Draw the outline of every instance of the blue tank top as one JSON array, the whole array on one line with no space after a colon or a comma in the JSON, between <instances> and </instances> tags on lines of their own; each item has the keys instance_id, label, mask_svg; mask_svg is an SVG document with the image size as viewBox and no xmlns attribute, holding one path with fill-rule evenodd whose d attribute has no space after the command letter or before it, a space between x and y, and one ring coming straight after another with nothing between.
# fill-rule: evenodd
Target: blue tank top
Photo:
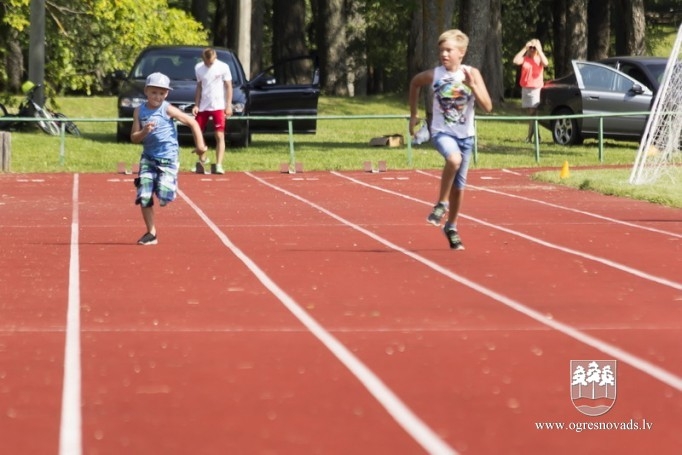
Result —
<instances>
[{"instance_id":1,"label":"blue tank top","mask_svg":"<svg viewBox=\"0 0 682 455\"><path fill-rule=\"evenodd\" d=\"M155 122L156 126L143 140L143 155L148 158L152 159L156 159L160 158L178 160L178 148L177 131L173 119L168 116L167 111L170 104L165 101L158 108L154 109L149 108L145 102L139 107L138 117L141 129L150 121Z\"/></svg>"}]
</instances>

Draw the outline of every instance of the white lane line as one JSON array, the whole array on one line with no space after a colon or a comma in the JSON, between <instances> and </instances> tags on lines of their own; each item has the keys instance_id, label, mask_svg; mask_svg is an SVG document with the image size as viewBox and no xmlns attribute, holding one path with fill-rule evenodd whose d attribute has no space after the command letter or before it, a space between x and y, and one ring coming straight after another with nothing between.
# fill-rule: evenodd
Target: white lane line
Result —
<instances>
[{"instance_id":1,"label":"white lane line","mask_svg":"<svg viewBox=\"0 0 682 455\"><path fill-rule=\"evenodd\" d=\"M68 299L66 326L63 385L60 430L59 455L80 455L82 451L81 381L80 322L79 239L79 174L74 174L72 198L72 212Z\"/></svg>"},{"instance_id":2,"label":"white lane line","mask_svg":"<svg viewBox=\"0 0 682 455\"><path fill-rule=\"evenodd\" d=\"M558 209L580 214L586 216L634 228L662 234L673 237L682 238L682 234L677 233L654 228L605 216L595 213L581 210L536 199L509 193L489 188L481 187L474 185L468 185L473 189L487 192L521 200L535 203ZM423 171L418 170L417 172L438 180L441 176L436 176Z\"/></svg>"},{"instance_id":3,"label":"white lane line","mask_svg":"<svg viewBox=\"0 0 682 455\"><path fill-rule=\"evenodd\" d=\"M526 306L519 302L455 273L448 269L422 256L397 245L378 235L353 223L306 199L282 188L278 187L247 173L255 179L272 188L306 204L326 214L334 219L392 249L412 258L439 273L490 298L499 302L506 306L572 338L624 362L639 370L646 375L654 378L682 392L682 378L650 362L609 343L587 334L567 324L563 323ZM352 181L362 185L412 200L419 201L414 198L362 182L347 176L332 172L333 175Z\"/></svg>"},{"instance_id":4,"label":"white lane line","mask_svg":"<svg viewBox=\"0 0 682 455\"><path fill-rule=\"evenodd\" d=\"M313 318L290 296L271 279L253 260L241 251L183 191L179 190L178 193L191 207L224 244L254 275L312 334L346 367L375 398L407 433L429 453L448 455L457 453L403 403L401 399L373 372L332 335L328 332ZM260 179L247 172L246 174L262 183L275 189L290 194L283 190Z\"/></svg>"},{"instance_id":5,"label":"white lane line","mask_svg":"<svg viewBox=\"0 0 682 455\"><path fill-rule=\"evenodd\" d=\"M647 273L643 271L614 261L559 245L507 228L472 217L461 213L459 216L490 228L510 234L540 245L602 264L649 281L653 282L678 290L682 290L682 283ZM333 171L332 174L360 185L406 199L412 201L431 206L433 203L367 183L348 176L343 175Z\"/></svg>"},{"instance_id":6,"label":"white lane line","mask_svg":"<svg viewBox=\"0 0 682 455\"><path fill-rule=\"evenodd\" d=\"M513 198L535 203L562 210L571 212L598 219L612 223L661 234L682 239L682 234L676 233L634 223L620 220L591 212L581 210L544 201L526 197L503 192L502 191L471 185L471 188L478 190Z\"/></svg>"}]
</instances>

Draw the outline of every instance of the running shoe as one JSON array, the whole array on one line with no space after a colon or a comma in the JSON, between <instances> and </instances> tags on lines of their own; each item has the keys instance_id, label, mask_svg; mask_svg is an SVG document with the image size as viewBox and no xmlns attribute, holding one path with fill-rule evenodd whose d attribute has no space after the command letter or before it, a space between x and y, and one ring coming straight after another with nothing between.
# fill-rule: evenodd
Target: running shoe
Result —
<instances>
[{"instance_id":1,"label":"running shoe","mask_svg":"<svg viewBox=\"0 0 682 455\"><path fill-rule=\"evenodd\" d=\"M446 225L443 230L449 242L451 249L458 250L464 250L465 248L458 233L456 229L451 226Z\"/></svg>"},{"instance_id":2,"label":"running shoe","mask_svg":"<svg viewBox=\"0 0 682 455\"><path fill-rule=\"evenodd\" d=\"M222 165L218 164L216 164L215 169L215 173L217 174L221 174L221 175L225 173L225 171Z\"/></svg>"},{"instance_id":3,"label":"running shoe","mask_svg":"<svg viewBox=\"0 0 682 455\"><path fill-rule=\"evenodd\" d=\"M159 242L158 241L156 236L148 232L147 232L139 239L137 243L144 246L149 245L155 245Z\"/></svg>"},{"instance_id":4,"label":"running shoe","mask_svg":"<svg viewBox=\"0 0 682 455\"><path fill-rule=\"evenodd\" d=\"M427 218L427 222L432 224L439 227L441 221L445 215L447 211L447 207L444 203L440 202L433 207L433 211L429 214Z\"/></svg>"}]
</instances>

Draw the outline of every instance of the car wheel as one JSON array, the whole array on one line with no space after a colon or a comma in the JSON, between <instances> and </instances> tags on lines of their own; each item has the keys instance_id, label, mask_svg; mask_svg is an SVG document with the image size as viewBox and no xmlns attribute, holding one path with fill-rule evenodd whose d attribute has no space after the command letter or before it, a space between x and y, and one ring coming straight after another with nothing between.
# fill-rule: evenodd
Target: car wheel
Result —
<instances>
[{"instance_id":1,"label":"car wheel","mask_svg":"<svg viewBox=\"0 0 682 455\"><path fill-rule=\"evenodd\" d=\"M578 123L576 118L559 118L552 121L551 132L552 130L553 139L556 144L563 145L574 145L582 143L582 138L580 134ZM574 113L569 109L561 109L554 114L558 116L564 115L573 115Z\"/></svg>"}]
</instances>

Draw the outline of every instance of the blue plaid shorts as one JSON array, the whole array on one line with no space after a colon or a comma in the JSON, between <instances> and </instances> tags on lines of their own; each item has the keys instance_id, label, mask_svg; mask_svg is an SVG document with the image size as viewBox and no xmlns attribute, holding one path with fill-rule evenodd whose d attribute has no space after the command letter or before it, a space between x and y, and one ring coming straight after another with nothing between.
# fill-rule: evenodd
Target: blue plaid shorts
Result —
<instances>
[{"instance_id":1,"label":"blue plaid shorts","mask_svg":"<svg viewBox=\"0 0 682 455\"><path fill-rule=\"evenodd\" d=\"M138 178L134 180L137 188L137 195L135 203L145 207L150 207L154 205L153 196L155 193L162 207L176 198L178 177L179 164L177 160L171 159L153 159L143 156L140 158L140 167Z\"/></svg>"}]
</instances>

